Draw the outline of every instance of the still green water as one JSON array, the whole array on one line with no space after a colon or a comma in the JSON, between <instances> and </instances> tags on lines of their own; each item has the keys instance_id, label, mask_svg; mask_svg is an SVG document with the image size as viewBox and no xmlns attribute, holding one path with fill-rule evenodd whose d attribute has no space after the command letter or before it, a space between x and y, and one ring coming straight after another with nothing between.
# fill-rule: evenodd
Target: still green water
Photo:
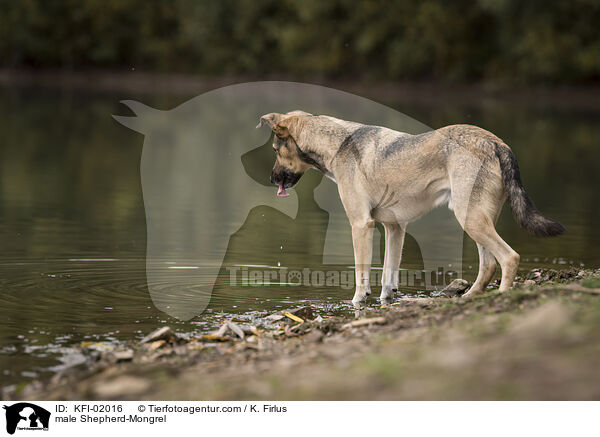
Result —
<instances>
[{"instance_id":1,"label":"still green water","mask_svg":"<svg viewBox=\"0 0 600 437\"><path fill-rule=\"evenodd\" d=\"M228 318L255 324L274 311L310 304L325 314L353 311L350 302L354 291L338 286L297 286L275 285L255 287L228 284L229 272L223 267L207 311L189 321L179 321L154 308L146 283L146 224L139 169L143 137L115 122L109 115L124 112L118 101L129 97L166 110L188 99L178 96L113 94L25 88L4 88L0 97L2 142L0 146L0 232L3 250L0 256L0 386L49 375L78 360L70 347L86 340L116 343L138 337L166 323L184 335L211 330ZM495 133L512 147L518 158L526 188L543 214L563 222L569 234L555 239L537 239L519 229L505 206L497 231L522 256L521 270L537 267L565 268L572 266L599 267L600 183L600 109L560 109L560 102L551 109L491 100L476 106L438 100L425 104L407 104L399 95L382 102L433 128L456 123L476 124ZM224 262L234 266L264 266L262 270L286 265L319 267L327 216L310 195L321 179L316 173L306 175L297 188L300 203L298 216L293 220L283 214L265 214L260 208L253 210L242 227L231 239ZM462 274L467 279L474 279L477 267L476 245L465 237ZM422 269L423 264L417 243L408 236L401 268ZM268 177L274 156L266 143L264 158L247 164L253 172ZM402 288L400 295L422 293L418 286ZM218 189L240 190L244 187L228 187L225 178ZM204 166L219 166L213 162L198 162L200 172ZM369 305L377 305L376 299L370 298Z\"/></svg>"}]
</instances>

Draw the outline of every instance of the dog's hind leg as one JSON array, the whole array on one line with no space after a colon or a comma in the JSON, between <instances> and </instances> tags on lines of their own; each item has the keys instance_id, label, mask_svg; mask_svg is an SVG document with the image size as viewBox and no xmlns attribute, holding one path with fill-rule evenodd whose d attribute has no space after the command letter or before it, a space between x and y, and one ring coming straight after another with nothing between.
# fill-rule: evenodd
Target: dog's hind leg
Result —
<instances>
[{"instance_id":1,"label":"dog's hind leg","mask_svg":"<svg viewBox=\"0 0 600 437\"><path fill-rule=\"evenodd\" d=\"M465 231L478 245L480 260L479 274L475 283L466 294L467 296L475 294L484 290L495 273L495 263L492 257L495 257L502 269L501 291L511 289L516 274L520 259L519 255L498 235L494 226L500 212L505 199L503 189L500 178L490 171L484 171L479 174L474 186L462 185L462 180L468 180L468 175L461 178L455 178L452 190L452 199L454 207L454 212L459 222Z\"/></svg>"},{"instance_id":2,"label":"dog's hind leg","mask_svg":"<svg viewBox=\"0 0 600 437\"><path fill-rule=\"evenodd\" d=\"M512 288L514 279L519 265L520 257L496 232L492 219L480 208L475 207L469 212L469 216L462 227L474 241L492 253L501 265L502 271L502 278L499 290L504 291ZM481 282L476 282L472 288L474 293L482 290L487 284L484 280L488 280L487 266L491 266L491 260L488 261L487 254L484 254L484 258L479 262L486 265L480 268ZM468 295L473 294L469 289ZM476 284L479 288L474 288Z\"/></svg>"},{"instance_id":3,"label":"dog's hind leg","mask_svg":"<svg viewBox=\"0 0 600 437\"><path fill-rule=\"evenodd\" d=\"M477 245L479 257L479 271L475 282L465 295L468 296L476 294L484 291L496 273L497 266L497 262L492 252L480 243L476 243ZM494 222L494 225L496 223L502 207L503 202L500 202L496 207Z\"/></svg>"},{"instance_id":4,"label":"dog's hind leg","mask_svg":"<svg viewBox=\"0 0 600 437\"><path fill-rule=\"evenodd\" d=\"M475 227L466 228L467 233L477 242L492 252L500 264L502 269L502 278L499 290L504 291L512 288L520 260L520 256L499 236L493 226L483 228Z\"/></svg>"},{"instance_id":5,"label":"dog's hind leg","mask_svg":"<svg viewBox=\"0 0 600 437\"><path fill-rule=\"evenodd\" d=\"M398 271L401 260L402 250L404 242L405 232L404 227L399 224L384 224L385 232L385 251L382 280L382 289L380 297L382 301L392 299L394 291L397 291L399 282L399 273Z\"/></svg>"},{"instance_id":6,"label":"dog's hind leg","mask_svg":"<svg viewBox=\"0 0 600 437\"><path fill-rule=\"evenodd\" d=\"M468 296L483 292L493 277L496 271L496 260L491 251L487 249L481 244L477 243L479 255L479 272L476 281L464 296Z\"/></svg>"}]
</instances>

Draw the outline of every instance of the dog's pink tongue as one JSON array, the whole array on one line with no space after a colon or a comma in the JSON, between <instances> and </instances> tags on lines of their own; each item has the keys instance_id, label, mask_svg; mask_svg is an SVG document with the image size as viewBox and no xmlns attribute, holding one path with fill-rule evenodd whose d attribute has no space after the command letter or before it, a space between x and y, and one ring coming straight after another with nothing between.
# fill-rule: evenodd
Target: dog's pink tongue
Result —
<instances>
[{"instance_id":1,"label":"dog's pink tongue","mask_svg":"<svg viewBox=\"0 0 600 437\"><path fill-rule=\"evenodd\" d=\"M288 197L289 195L283 187L282 183L281 185L280 183L279 188L277 194L277 196L282 197Z\"/></svg>"}]
</instances>

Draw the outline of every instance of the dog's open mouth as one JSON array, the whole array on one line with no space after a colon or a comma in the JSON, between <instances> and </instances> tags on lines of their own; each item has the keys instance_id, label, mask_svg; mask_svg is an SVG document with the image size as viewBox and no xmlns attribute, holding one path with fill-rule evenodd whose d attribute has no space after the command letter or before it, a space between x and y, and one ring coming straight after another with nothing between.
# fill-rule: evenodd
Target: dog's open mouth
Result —
<instances>
[{"instance_id":1,"label":"dog's open mouth","mask_svg":"<svg viewBox=\"0 0 600 437\"><path fill-rule=\"evenodd\" d=\"M289 197L289 195L286 191L286 190L283 185L284 184L279 184L278 193L277 191L277 196L282 197Z\"/></svg>"}]
</instances>

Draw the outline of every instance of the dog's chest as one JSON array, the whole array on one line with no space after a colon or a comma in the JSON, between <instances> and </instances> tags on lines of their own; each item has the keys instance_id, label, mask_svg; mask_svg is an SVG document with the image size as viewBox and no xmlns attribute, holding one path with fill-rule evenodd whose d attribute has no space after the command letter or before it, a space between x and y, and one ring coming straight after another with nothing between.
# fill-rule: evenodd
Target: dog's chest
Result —
<instances>
[{"instance_id":1,"label":"dog's chest","mask_svg":"<svg viewBox=\"0 0 600 437\"><path fill-rule=\"evenodd\" d=\"M418 219L440 205L449 204L450 200L450 192L448 188L444 187L434 190L424 190L416 192L410 191L406 192L388 189L388 193L378 196L376 201L372 201L371 217L375 220L382 223L409 223Z\"/></svg>"}]
</instances>

